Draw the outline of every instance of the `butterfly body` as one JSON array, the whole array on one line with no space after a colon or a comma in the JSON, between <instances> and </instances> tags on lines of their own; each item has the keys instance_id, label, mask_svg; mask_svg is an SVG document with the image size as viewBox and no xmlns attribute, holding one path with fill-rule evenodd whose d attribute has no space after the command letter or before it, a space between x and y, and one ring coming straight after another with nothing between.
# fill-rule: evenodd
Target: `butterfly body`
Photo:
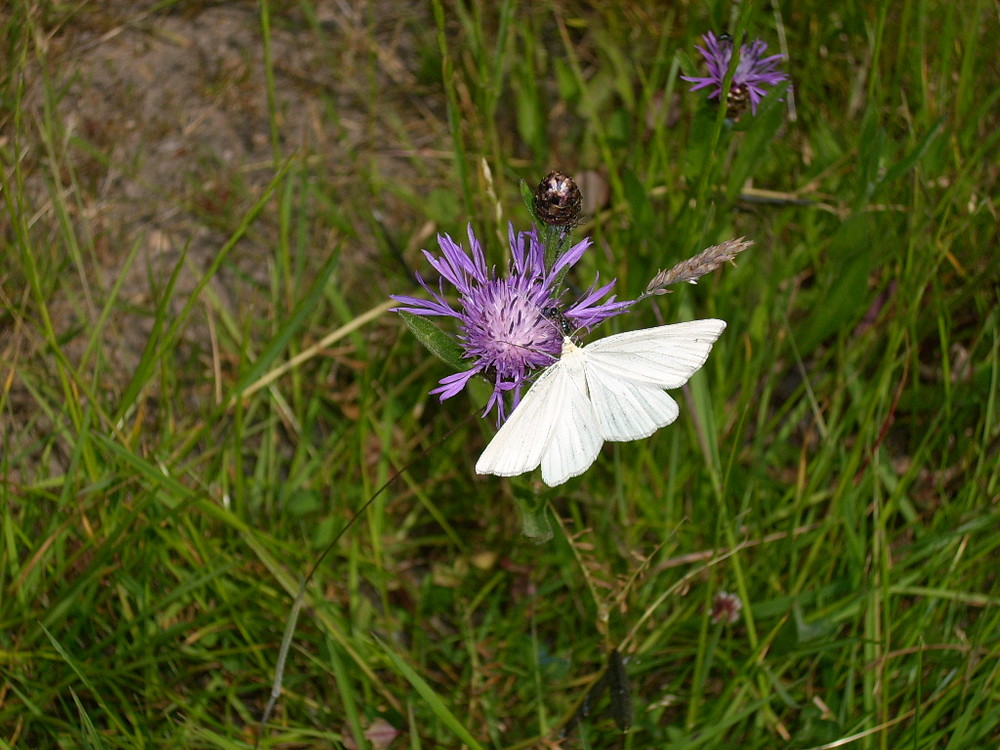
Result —
<instances>
[{"instance_id":1,"label":"butterfly body","mask_svg":"<svg viewBox=\"0 0 1000 750\"><path fill-rule=\"evenodd\" d=\"M715 341L725 327L724 321L708 319L616 334L579 347L566 335L560 358L540 375L480 457L475 468L478 473L512 476L541 467L543 481L552 487L584 472L593 463L605 441L629 441L647 437L676 419L680 409L664 389L681 387L704 363Z\"/></svg>"}]
</instances>

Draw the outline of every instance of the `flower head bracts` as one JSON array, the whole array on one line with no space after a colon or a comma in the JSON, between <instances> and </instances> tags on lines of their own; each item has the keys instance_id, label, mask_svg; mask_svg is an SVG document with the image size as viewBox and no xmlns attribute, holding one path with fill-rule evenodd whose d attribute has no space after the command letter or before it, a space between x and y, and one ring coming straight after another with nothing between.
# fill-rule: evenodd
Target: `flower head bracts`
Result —
<instances>
[{"instance_id":1,"label":"flower head bracts","mask_svg":"<svg viewBox=\"0 0 1000 750\"><path fill-rule=\"evenodd\" d=\"M447 234L437 236L442 256L436 257L424 250L424 256L441 277L435 292L418 273L417 280L432 299L428 300L402 295L392 295L393 299L403 304L395 310L422 316L447 316L457 319L463 357L475 361L471 369L444 377L432 392L443 400L459 394L475 374L483 375L491 381L494 389L486 408L487 413L496 405L499 422L506 418L503 393L513 391L515 407L523 387L532 371L549 365L561 355L563 333L545 314L546 308L557 307L575 328L589 328L629 308L633 302L615 302L614 296L602 301L613 287L613 282L598 287L596 283L579 299L567 306L560 303L561 291L555 288L563 273L578 262L591 243L588 238L568 248L547 270L544 263L544 247L535 229L515 234L512 225L508 231L512 262L506 277L487 267L484 252L470 225L468 232L471 256ZM458 293L457 306L453 307L446 298L445 281Z\"/></svg>"},{"instance_id":2,"label":"flower head bracts","mask_svg":"<svg viewBox=\"0 0 1000 750\"><path fill-rule=\"evenodd\" d=\"M727 97L727 102L732 107L747 98L752 114L756 114L757 106L767 93L766 89L787 80L788 75L776 67L785 57L780 54L764 57L767 44L759 39L751 43L741 45L739 59ZM691 92L710 86L715 86L709 95L711 99L718 99L722 92L722 86L733 54L733 42L729 37L717 38L711 31L702 36L705 46L696 48L702 55L708 67L708 75L703 77L681 76L683 80L695 83ZM738 119L738 110L732 119Z\"/></svg>"}]
</instances>

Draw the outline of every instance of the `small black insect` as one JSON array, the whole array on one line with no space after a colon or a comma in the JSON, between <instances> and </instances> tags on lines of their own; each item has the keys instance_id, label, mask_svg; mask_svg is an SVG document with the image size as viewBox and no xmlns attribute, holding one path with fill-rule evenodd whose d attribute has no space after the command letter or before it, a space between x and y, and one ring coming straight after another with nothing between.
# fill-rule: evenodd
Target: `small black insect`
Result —
<instances>
[{"instance_id":1,"label":"small black insect","mask_svg":"<svg viewBox=\"0 0 1000 750\"><path fill-rule=\"evenodd\" d=\"M542 315L549 320L557 324L561 333L565 336L571 336L574 331L574 327L570 320L555 306L542 309Z\"/></svg>"},{"instance_id":2,"label":"small black insect","mask_svg":"<svg viewBox=\"0 0 1000 750\"><path fill-rule=\"evenodd\" d=\"M727 32L722 32L717 36L717 40L721 43L725 43L731 46L735 45L735 40L732 35ZM746 31L744 31L743 36L743 41L745 44L748 36Z\"/></svg>"},{"instance_id":3,"label":"small black insect","mask_svg":"<svg viewBox=\"0 0 1000 750\"><path fill-rule=\"evenodd\" d=\"M544 223L551 226L571 227L577 224L582 205L582 195L579 188L573 178L559 171L552 171L541 180L534 194L534 208L539 219Z\"/></svg>"}]
</instances>

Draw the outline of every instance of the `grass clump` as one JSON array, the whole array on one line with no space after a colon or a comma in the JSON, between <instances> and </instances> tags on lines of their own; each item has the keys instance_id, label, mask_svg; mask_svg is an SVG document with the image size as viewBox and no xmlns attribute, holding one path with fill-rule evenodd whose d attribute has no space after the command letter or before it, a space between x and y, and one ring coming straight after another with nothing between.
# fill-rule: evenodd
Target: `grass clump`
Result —
<instances>
[{"instance_id":1,"label":"grass clump","mask_svg":"<svg viewBox=\"0 0 1000 750\"><path fill-rule=\"evenodd\" d=\"M996 77L986 3L880 3L865 9L716 3L700 8L415 2L388 12L378 4L260 3L60 4L18 0L0 13L5 48L0 109L4 254L0 290L0 747L381 747L398 731L393 747L989 747L997 743L1000 585L996 581L1000 364L996 248ZM387 311L389 293L409 294L436 233L474 228L499 266L509 222L528 228L517 187L559 168L581 179L589 218L575 233L595 239L579 277L616 277L621 298L636 298L658 271L733 236L755 240L737 263L652 301L601 333L714 316L729 327L682 398L679 422L646 441L608 446L588 473L564 485L547 506L555 537L539 547L523 539L517 502L527 482L476 477L472 468L494 425L475 422L486 396L440 402L426 393L446 372ZM736 123L678 76L702 74L694 45L706 30L763 39L784 54L792 84ZM275 712L259 735L284 629L302 578L360 505L399 475L330 551L306 589ZM741 599L739 621L713 620L713 601L724 590Z\"/></svg>"}]
</instances>

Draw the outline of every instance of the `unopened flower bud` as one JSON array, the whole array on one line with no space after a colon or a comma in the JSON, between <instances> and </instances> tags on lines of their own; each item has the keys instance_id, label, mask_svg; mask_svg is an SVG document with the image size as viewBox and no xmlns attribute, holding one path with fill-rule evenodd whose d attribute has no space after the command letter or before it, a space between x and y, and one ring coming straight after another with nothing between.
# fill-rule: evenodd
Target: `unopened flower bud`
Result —
<instances>
[{"instance_id":1,"label":"unopened flower bud","mask_svg":"<svg viewBox=\"0 0 1000 750\"><path fill-rule=\"evenodd\" d=\"M738 122L740 118L750 107L751 102L749 88L744 84L734 84L730 89L726 98L726 117L734 122Z\"/></svg>"},{"instance_id":2,"label":"unopened flower bud","mask_svg":"<svg viewBox=\"0 0 1000 750\"><path fill-rule=\"evenodd\" d=\"M577 224L582 205L582 194L573 178L559 171L552 171L542 179L535 192L534 199L534 208L539 219L547 225L571 227Z\"/></svg>"}]
</instances>

